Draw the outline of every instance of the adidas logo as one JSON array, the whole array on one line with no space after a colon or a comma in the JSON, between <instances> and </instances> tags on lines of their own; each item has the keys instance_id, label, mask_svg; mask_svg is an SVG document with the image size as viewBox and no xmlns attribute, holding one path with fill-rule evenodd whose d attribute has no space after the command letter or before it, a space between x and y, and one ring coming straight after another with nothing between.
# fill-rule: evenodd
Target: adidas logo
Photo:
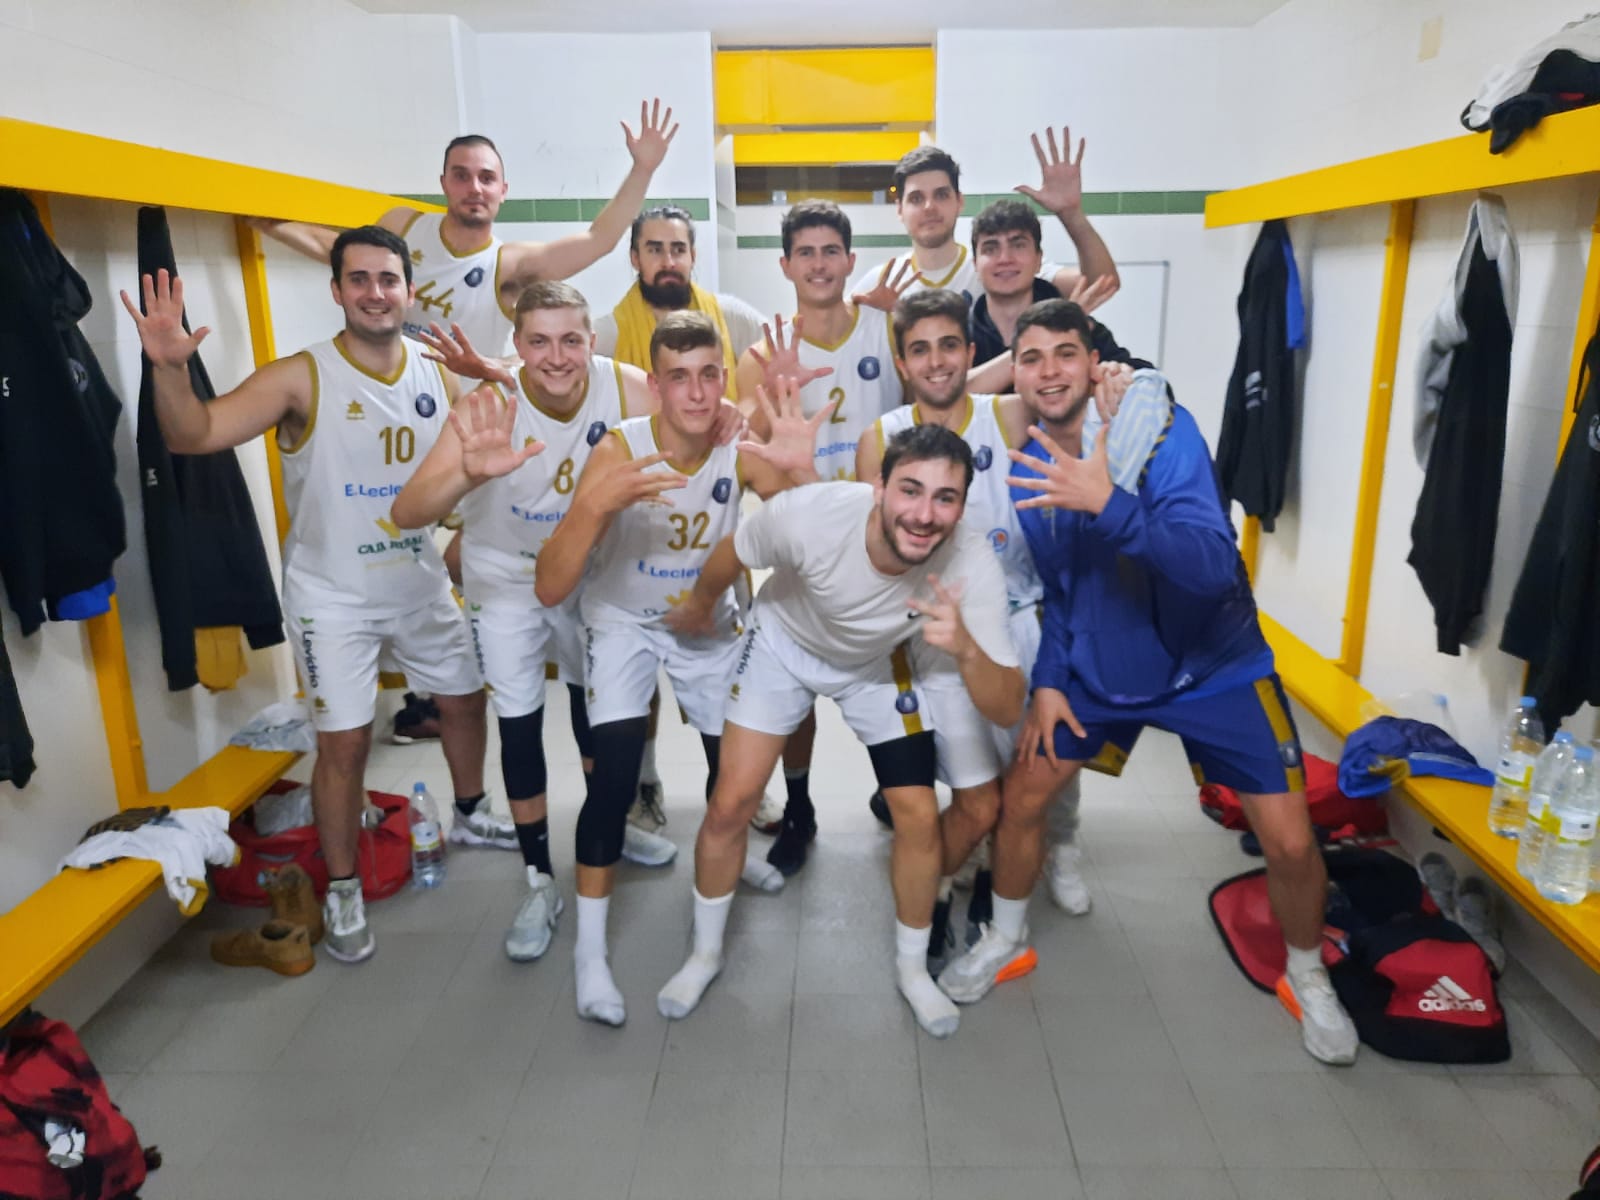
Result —
<instances>
[{"instance_id":1,"label":"adidas logo","mask_svg":"<svg viewBox=\"0 0 1600 1200\"><path fill-rule=\"evenodd\" d=\"M1423 995L1418 1001L1419 1012L1447 1012L1456 1011L1487 1012L1486 1001L1474 997L1447 975L1440 977Z\"/></svg>"}]
</instances>

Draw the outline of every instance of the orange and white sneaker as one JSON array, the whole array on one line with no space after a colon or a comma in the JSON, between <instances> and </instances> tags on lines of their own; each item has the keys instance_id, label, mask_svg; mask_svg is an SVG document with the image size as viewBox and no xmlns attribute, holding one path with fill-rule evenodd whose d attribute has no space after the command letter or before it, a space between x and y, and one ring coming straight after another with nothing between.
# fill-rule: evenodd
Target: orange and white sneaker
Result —
<instances>
[{"instance_id":1,"label":"orange and white sneaker","mask_svg":"<svg viewBox=\"0 0 1600 1200\"><path fill-rule=\"evenodd\" d=\"M951 1000L963 1004L975 1003L988 993L996 984L1021 977L1031 972L1037 964L1037 953L1028 943L1028 932L1025 925L1020 941L1012 942L991 923L981 924L979 939L966 952L946 966L938 977L938 985Z\"/></svg>"},{"instance_id":2,"label":"orange and white sneaker","mask_svg":"<svg viewBox=\"0 0 1600 1200\"><path fill-rule=\"evenodd\" d=\"M1277 983L1276 992L1285 1009L1300 1021L1304 1047L1311 1056L1328 1065L1349 1065L1355 1061L1359 1048L1359 1035L1351 1019L1340 1002L1324 967L1319 966L1297 978L1285 973Z\"/></svg>"}]
</instances>

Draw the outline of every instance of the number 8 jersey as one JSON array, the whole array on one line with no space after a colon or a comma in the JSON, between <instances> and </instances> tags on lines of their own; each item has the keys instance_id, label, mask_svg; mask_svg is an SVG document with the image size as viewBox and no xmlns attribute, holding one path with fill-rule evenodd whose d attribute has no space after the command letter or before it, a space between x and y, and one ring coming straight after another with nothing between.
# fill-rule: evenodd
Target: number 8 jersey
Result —
<instances>
[{"instance_id":1,"label":"number 8 jersey","mask_svg":"<svg viewBox=\"0 0 1600 1200\"><path fill-rule=\"evenodd\" d=\"M520 447L535 440L545 443L545 449L504 478L496 479L469 493L458 507L463 520L462 564L464 591L474 602L501 595L535 605L532 590L536 557L570 507L571 496L593 447L628 414L620 365L610 358L591 356L581 403L565 418L540 406L522 368L517 373L518 386L505 399L516 406L512 445Z\"/></svg>"},{"instance_id":2,"label":"number 8 jersey","mask_svg":"<svg viewBox=\"0 0 1600 1200\"><path fill-rule=\"evenodd\" d=\"M581 612L586 625L615 623L663 628L661 618L691 591L715 545L737 527L742 484L738 472L737 446L713 446L700 464L654 464L647 471L679 470L689 478L686 486L662 494L668 504L636 503L616 515L595 551L582 589ZM610 433L620 439L631 460L659 453L656 416L628 419ZM731 588L719 599L715 614L718 631L728 635L736 624L736 608Z\"/></svg>"},{"instance_id":3,"label":"number 8 jersey","mask_svg":"<svg viewBox=\"0 0 1600 1200\"><path fill-rule=\"evenodd\" d=\"M389 519L393 500L437 439L447 419L448 395L441 370L402 339L402 363L393 377L381 377L354 362L342 347L341 336L305 350L312 374L312 399L306 428L295 445L282 448L283 487L291 522L284 549L284 600L289 612L312 613L341 608L363 617L397 616L429 605L449 586L444 564L428 530L402 530Z\"/></svg>"}]
</instances>

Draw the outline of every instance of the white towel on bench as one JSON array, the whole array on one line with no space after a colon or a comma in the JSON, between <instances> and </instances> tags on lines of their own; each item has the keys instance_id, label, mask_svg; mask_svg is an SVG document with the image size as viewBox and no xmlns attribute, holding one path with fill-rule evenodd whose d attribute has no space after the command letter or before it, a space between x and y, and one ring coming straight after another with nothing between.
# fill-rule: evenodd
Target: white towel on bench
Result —
<instances>
[{"instance_id":1,"label":"white towel on bench","mask_svg":"<svg viewBox=\"0 0 1600 1200\"><path fill-rule=\"evenodd\" d=\"M155 861L162 869L167 891L186 917L198 912L208 896L207 864L232 865L239 861L239 848L227 833L231 818L229 812L219 806L174 810L159 818L129 830L113 830L96 834L80 843L62 859L57 869L91 869L126 857Z\"/></svg>"}]
</instances>

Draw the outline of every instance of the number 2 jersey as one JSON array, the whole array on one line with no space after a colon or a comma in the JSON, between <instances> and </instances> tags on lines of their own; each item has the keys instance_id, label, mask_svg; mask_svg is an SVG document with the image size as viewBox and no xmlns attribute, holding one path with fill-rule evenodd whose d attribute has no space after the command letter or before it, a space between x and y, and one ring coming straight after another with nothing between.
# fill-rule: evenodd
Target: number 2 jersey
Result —
<instances>
[{"instance_id":1,"label":"number 2 jersey","mask_svg":"<svg viewBox=\"0 0 1600 1200\"><path fill-rule=\"evenodd\" d=\"M901 382L894 366L889 314L858 306L850 329L842 340L829 345L802 337L799 350L800 362L807 368L832 367L832 374L808 382L799 392L804 414L810 418L830 402L839 401L839 406L817 432L815 466L821 481L847 481L855 478L855 457L858 440L879 418L902 404Z\"/></svg>"},{"instance_id":2,"label":"number 2 jersey","mask_svg":"<svg viewBox=\"0 0 1600 1200\"><path fill-rule=\"evenodd\" d=\"M490 357L511 354L512 315L502 304L500 295L502 243L492 235L487 243L476 250L458 254L445 244L441 231L444 213L417 213L406 226L403 234L413 265L416 293L402 323L405 336L415 338L436 322L447 330L458 323L479 352Z\"/></svg>"},{"instance_id":3,"label":"number 2 jersey","mask_svg":"<svg viewBox=\"0 0 1600 1200\"><path fill-rule=\"evenodd\" d=\"M527 380L526 368L517 371L517 387L502 396L516 407L512 444L519 447L537 439L546 448L505 477L493 480L469 493L457 508L464 521L461 550L464 591L475 601L504 597L535 605L533 585L537 556L568 510L575 486L594 446L628 415L620 365L610 358L591 356L582 400L575 411L565 418L541 406Z\"/></svg>"},{"instance_id":4,"label":"number 2 jersey","mask_svg":"<svg viewBox=\"0 0 1600 1200\"><path fill-rule=\"evenodd\" d=\"M435 601L450 586L444 564L428 530L401 530L389 519L392 502L441 432L447 417L448 395L440 368L402 338L402 362L393 377L383 378L352 361L339 337L303 350L312 372L312 404L306 428L295 445L282 449L283 488L291 522L284 549L284 599L287 612L301 614L342 610L353 616L376 618L412 612Z\"/></svg>"},{"instance_id":5,"label":"number 2 jersey","mask_svg":"<svg viewBox=\"0 0 1600 1200\"><path fill-rule=\"evenodd\" d=\"M713 446L699 464L684 464L677 469L662 461L646 469L655 473L680 469L689 478L685 487L662 493L671 505L639 502L617 514L596 548L583 585L580 610L586 625L610 623L663 628L662 618L691 591L715 545L737 527L741 489L736 445ZM619 438L632 460L660 452L656 416L625 420L611 434ZM735 627L737 613L731 588L718 601L715 611L717 629L725 635Z\"/></svg>"}]
</instances>

